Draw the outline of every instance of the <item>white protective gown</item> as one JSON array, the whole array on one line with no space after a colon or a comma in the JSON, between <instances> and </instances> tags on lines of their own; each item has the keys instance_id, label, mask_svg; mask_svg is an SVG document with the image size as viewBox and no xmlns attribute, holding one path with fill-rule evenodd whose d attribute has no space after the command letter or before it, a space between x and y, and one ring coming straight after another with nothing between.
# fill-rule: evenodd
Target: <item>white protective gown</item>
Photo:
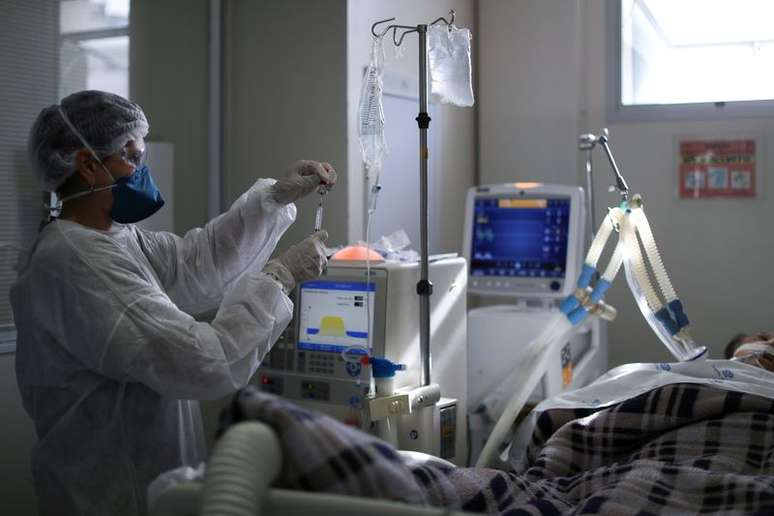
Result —
<instances>
[{"instance_id":1,"label":"white protective gown","mask_svg":"<svg viewBox=\"0 0 774 516\"><path fill-rule=\"evenodd\" d=\"M261 272L282 234L295 219L296 206L277 204L267 191L273 180L260 180L222 215L181 238L170 233L145 231L133 225L114 224L110 231L98 231L64 220L52 222L43 229L10 294L18 333L16 372L25 408L34 420L39 441L32 450L32 468L42 514L117 515L146 513L146 487L161 472L183 465L195 466L203 459L204 445L198 402L189 400L218 399L246 385L260 362L292 318L292 304L277 282ZM199 322L192 316L216 312L211 323Z\"/></svg>"}]
</instances>

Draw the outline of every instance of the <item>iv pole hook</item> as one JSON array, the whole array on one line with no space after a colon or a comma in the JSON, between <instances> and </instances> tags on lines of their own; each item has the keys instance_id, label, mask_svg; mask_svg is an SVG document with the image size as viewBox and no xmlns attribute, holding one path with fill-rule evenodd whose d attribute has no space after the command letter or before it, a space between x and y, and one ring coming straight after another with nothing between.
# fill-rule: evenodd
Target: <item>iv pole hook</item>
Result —
<instances>
[{"instance_id":1,"label":"iv pole hook","mask_svg":"<svg viewBox=\"0 0 774 516\"><path fill-rule=\"evenodd\" d=\"M431 21L430 25L434 25L440 22L444 22L451 30L451 28L454 24L456 14L454 10L450 10L450 21L446 21L445 17L440 17L432 22Z\"/></svg>"},{"instance_id":2,"label":"iv pole hook","mask_svg":"<svg viewBox=\"0 0 774 516\"><path fill-rule=\"evenodd\" d=\"M373 24L372 23L371 32L374 37L382 37L393 27L391 26L386 27L380 34L376 34L376 27L381 24L393 21L397 18L392 17L394 18L390 18L378 21Z\"/></svg>"}]
</instances>

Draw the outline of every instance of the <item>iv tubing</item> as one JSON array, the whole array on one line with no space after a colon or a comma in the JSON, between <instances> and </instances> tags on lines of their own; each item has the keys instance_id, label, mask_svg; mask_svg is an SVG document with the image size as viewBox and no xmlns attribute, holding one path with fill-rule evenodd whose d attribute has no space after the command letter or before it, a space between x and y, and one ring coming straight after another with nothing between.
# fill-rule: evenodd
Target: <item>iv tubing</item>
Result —
<instances>
[{"instance_id":1,"label":"iv tubing","mask_svg":"<svg viewBox=\"0 0 774 516\"><path fill-rule=\"evenodd\" d=\"M369 202L369 207L367 211L365 243L366 251L366 281L367 289L365 303L368 341L366 346L357 344L349 346L340 352L340 356L346 362L360 362L360 357L353 359L349 358L348 354L355 349L363 350L367 356L373 356L373 342L371 318L371 312L372 308L370 300L371 267L370 252L370 237L372 225L372 216L376 210L378 202L378 196L382 186L379 184L380 172L378 168L375 174L375 185L372 187Z\"/></svg>"}]
</instances>

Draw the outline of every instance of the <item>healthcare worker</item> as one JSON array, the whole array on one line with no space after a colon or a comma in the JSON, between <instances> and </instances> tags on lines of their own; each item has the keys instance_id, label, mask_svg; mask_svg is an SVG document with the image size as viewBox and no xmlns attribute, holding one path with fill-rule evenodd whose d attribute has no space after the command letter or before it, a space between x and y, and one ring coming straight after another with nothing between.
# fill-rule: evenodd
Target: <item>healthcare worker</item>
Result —
<instances>
[{"instance_id":1,"label":"healthcare worker","mask_svg":"<svg viewBox=\"0 0 774 516\"><path fill-rule=\"evenodd\" d=\"M29 156L47 191L58 192L62 202L61 216L43 227L31 251L23 258L11 298L18 335L16 370L25 409L34 418L38 440L32 452L32 470L42 514L117 515L146 513L146 487L161 472L183 465L196 466L204 457L198 400L221 398L246 385L267 352L291 319L293 306L287 295L296 283L319 277L326 263L323 231L310 237L269 262L270 254L297 214L293 201L316 190L334 186L336 175L331 165L309 161L298 162L283 180L260 179L225 212L202 228L191 230L183 238L170 233L146 231L132 224L152 215L164 203L143 160L148 123L140 106L106 92L86 91L71 95L40 113L29 135ZM177 181L189 180L183 172Z\"/></svg>"}]
</instances>

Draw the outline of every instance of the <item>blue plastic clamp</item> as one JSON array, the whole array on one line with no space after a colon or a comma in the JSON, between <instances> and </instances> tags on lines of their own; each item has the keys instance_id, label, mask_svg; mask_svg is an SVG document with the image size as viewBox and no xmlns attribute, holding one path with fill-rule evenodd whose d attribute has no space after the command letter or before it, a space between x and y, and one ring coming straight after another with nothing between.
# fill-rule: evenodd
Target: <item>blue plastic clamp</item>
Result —
<instances>
[{"instance_id":1,"label":"blue plastic clamp","mask_svg":"<svg viewBox=\"0 0 774 516\"><path fill-rule=\"evenodd\" d=\"M569 314L567 316L568 319L572 324L574 326L578 324L584 320L588 314L588 312L585 307L580 306Z\"/></svg>"},{"instance_id":2,"label":"blue plastic clamp","mask_svg":"<svg viewBox=\"0 0 774 516\"><path fill-rule=\"evenodd\" d=\"M611 285L611 282L604 279L600 279L597 283L594 289L590 295L590 300L592 303L596 303L600 301Z\"/></svg>"},{"instance_id":3,"label":"blue plastic clamp","mask_svg":"<svg viewBox=\"0 0 774 516\"><path fill-rule=\"evenodd\" d=\"M573 295L569 295L559 306L560 311L566 315L567 315L580 305L580 301Z\"/></svg>"},{"instance_id":4,"label":"blue plastic clamp","mask_svg":"<svg viewBox=\"0 0 774 516\"><path fill-rule=\"evenodd\" d=\"M397 364L385 358L379 357L372 357L368 360L372 367L373 378L390 378L395 376L396 371L405 370L406 368L405 364Z\"/></svg>"},{"instance_id":5,"label":"blue plastic clamp","mask_svg":"<svg viewBox=\"0 0 774 516\"><path fill-rule=\"evenodd\" d=\"M589 286L594 275L596 271L594 267L584 263L582 269L582 271L578 279L577 285L579 289L584 289Z\"/></svg>"},{"instance_id":6,"label":"blue plastic clamp","mask_svg":"<svg viewBox=\"0 0 774 516\"><path fill-rule=\"evenodd\" d=\"M670 334L670 335L674 336L679 330L678 326L673 320L671 315L667 307L663 307L655 313L655 316L667 330Z\"/></svg>"},{"instance_id":7,"label":"blue plastic clamp","mask_svg":"<svg viewBox=\"0 0 774 516\"><path fill-rule=\"evenodd\" d=\"M669 307L673 313L678 326L681 329L689 325L690 321L684 311L682 303L679 299L675 299L668 304Z\"/></svg>"}]
</instances>

